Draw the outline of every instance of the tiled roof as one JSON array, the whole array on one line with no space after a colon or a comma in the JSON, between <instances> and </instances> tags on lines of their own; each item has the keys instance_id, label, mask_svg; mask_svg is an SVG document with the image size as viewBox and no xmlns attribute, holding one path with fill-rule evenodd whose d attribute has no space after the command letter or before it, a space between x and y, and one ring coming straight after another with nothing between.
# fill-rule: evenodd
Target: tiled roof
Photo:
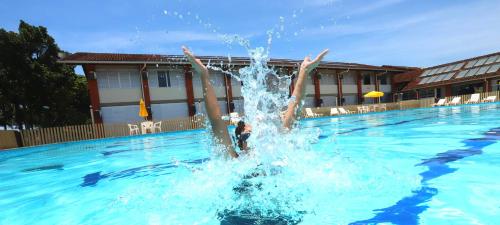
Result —
<instances>
[{"instance_id":1,"label":"tiled roof","mask_svg":"<svg viewBox=\"0 0 500 225\"><path fill-rule=\"evenodd\" d=\"M187 64L187 61L183 55L167 55L145 54L132 54L110 53L94 53L78 52L64 57L58 62L70 64L142 64L146 63L157 64ZM384 66L375 66L363 64L322 61L318 67L318 68L345 69L361 69L372 70L395 71L401 72L407 70L406 67ZM213 63L230 63L234 65L247 65L251 62L248 57L231 57L231 58L219 56L197 56L204 62L210 61ZM270 59L269 64L275 66L295 66L302 62L300 60L278 59Z\"/></svg>"},{"instance_id":2,"label":"tiled roof","mask_svg":"<svg viewBox=\"0 0 500 225\"><path fill-rule=\"evenodd\" d=\"M398 74L392 78L394 83L398 83L409 82L420 76L420 75L422 72L422 70L417 68L403 73Z\"/></svg>"}]
</instances>

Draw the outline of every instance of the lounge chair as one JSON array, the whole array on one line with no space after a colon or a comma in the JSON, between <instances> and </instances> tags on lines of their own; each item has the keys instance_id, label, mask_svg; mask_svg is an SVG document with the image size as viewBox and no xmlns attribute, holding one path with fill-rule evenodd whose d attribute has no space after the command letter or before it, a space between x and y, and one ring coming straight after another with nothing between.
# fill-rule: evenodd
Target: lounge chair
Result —
<instances>
[{"instance_id":1,"label":"lounge chair","mask_svg":"<svg viewBox=\"0 0 500 225\"><path fill-rule=\"evenodd\" d=\"M339 115L340 114L337 108L331 108L330 113L331 116L335 115Z\"/></svg>"},{"instance_id":2,"label":"lounge chair","mask_svg":"<svg viewBox=\"0 0 500 225\"><path fill-rule=\"evenodd\" d=\"M161 132L161 123L162 123L160 120L159 122L155 122L153 125L153 127L152 132L155 133L158 131L159 132Z\"/></svg>"},{"instance_id":3,"label":"lounge chair","mask_svg":"<svg viewBox=\"0 0 500 225\"><path fill-rule=\"evenodd\" d=\"M128 123L129 131L129 135L139 134L139 127L137 125L129 124Z\"/></svg>"},{"instance_id":4,"label":"lounge chair","mask_svg":"<svg viewBox=\"0 0 500 225\"><path fill-rule=\"evenodd\" d=\"M346 111L343 107L339 107L338 109L341 115L342 114L351 114L354 112L347 110Z\"/></svg>"},{"instance_id":5,"label":"lounge chair","mask_svg":"<svg viewBox=\"0 0 500 225\"><path fill-rule=\"evenodd\" d=\"M480 101L480 94L478 93L474 94L472 94L469 100L464 103L468 104L475 103L479 103Z\"/></svg>"},{"instance_id":6,"label":"lounge chair","mask_svg":"<svg viewBox=\"0 0 500 225\"><path fill-rule=\"evenodd\" d=\"M484 102L495 102L496 101L496 97L498 96L489 96L485 98L481 101Z\"/></svg>"},{"instance_id":7,"label":"lounge chair","mask_svg":"<svg viewBox=\"0 0 500 225\"><path fill-rule=\"evenodd\" d=\"M382 112L383 109L383 111L387 111L387 104L381 104L380 106L379 104L379 108Z\"/></svg>"},{"instance_id":8,"label":"lounge chair","mask_svg":"<svg viewBox=\"0 0 500 225\"><path fill-rule=\"evenodd\" d=\"M447 104L449 105L456 105L460 104L461 97L454 97L450 103Z\"/></svg>"},{"instance_id":9,"label":"lounge chair","mask_svg":"<svg viewBox=\"0 0 500 225\"><path fill-rule=\"evenodd\" d=\"M438 106L442 106L446 105L446 98L442 98L444 99L438 99L440 100L436 103L432 104L432 107Z\"/></svg>"},{"instance_id":10,"label":"lounge chair","mask_svg":"<svg viewBox=\"0 0 500 225\"><path fill-rule=\"evenodd\" d=\"M305 108L307 117L319 117L320 115L313 112L311 108Z\"/></svg>"},{"instance_id":11,"label":"lounge chair","mask_svg":"<svg viewBox=\"0 0 500 225\"><path fill-rule=\"evenodd\" d=\"M359 114L364 113L366 112L364 107L362 106L357 106L357 109L358 113L361 113Z\"/></svg>"}]
</instances>

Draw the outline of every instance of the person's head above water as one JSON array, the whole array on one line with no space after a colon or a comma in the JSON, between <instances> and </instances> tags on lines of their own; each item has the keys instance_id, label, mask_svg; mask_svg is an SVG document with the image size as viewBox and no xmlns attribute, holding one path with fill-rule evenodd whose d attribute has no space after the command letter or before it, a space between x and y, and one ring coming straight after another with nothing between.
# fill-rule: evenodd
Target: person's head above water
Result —
<instances>
[{"instance_id":1,"label":"person's head above water","mask_svg":"<svg viewBox=\"0 0 500 225\"><path fill-rule=\"evenodd\" d=\"M247 148L247 144L246 140L249 138L251 130L250 131L250 126L245 124L246 123L242 120L241 119L238 123L236 128L235 131L236 139L237 137L238 147L242 150L246 150Z\"/></svg>"}]
</instances>

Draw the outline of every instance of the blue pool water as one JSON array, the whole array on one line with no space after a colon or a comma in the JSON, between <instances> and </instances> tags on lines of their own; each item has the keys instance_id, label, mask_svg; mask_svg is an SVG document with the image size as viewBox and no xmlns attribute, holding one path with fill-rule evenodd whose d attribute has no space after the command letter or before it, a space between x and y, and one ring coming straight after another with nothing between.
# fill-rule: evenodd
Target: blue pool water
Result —
<instances>
[{"instance_id":1,"label":"blue pool water","mask_svg":"<svg viewBox=\"0 0 500 225\"><path fill-rule=\"evenodd\" d=\"M279 181L285 185L300 184L299 191L289 193L276 186L276 190L286 193L272 201L294 203L293 209L300 209L300 224L500 224L500 104L476 105L397 111L360 115L302 120L300 126L302 132L320 133L313 142L310 155L299 155L306 166L300 173ZM234 186L226 187L232 177L223 161L215 162L209 151L206 132L201 130L136 137L118 138L41 146L0 152L0 224L220 224L221 216L235 199ZM315 157L322 160L306 164ZM269 179L281 179L278 173Z\"/></svg>"}]
</instances>

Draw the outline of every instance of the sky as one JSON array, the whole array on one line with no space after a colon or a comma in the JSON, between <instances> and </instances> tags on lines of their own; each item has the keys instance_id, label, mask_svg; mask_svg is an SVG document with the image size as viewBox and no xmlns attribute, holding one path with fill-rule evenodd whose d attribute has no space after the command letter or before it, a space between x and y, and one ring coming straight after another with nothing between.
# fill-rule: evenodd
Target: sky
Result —
<instances>
[{"instance_id":1,"label":"sky","mask_svg":"<svg viewBox=\"0 0 500 225\"><path fill-rule=\"evenodd\" d=\"M141 53L154 54L181 54L180 46L186 45L199 55L247 56L247 50L235 40L248 40L251 48L270 46L270 57L277 58L302 59L306 55L319 53L324 48L330 49L330 53L325 59L329 61L361 63L375 65L392 65L426 67L500 51L500 1L496 0L296 0L281 1L263 0L209 0L145 0L141 1L123 0L52 0L48 1L28 0L4 1L0 6L0 27L7 30L16 31L20 20L36 25L47 27L61 49L71 52ZM268 45L270 33L272 37L272 43Z\"/></svg>"}]
</instances>

